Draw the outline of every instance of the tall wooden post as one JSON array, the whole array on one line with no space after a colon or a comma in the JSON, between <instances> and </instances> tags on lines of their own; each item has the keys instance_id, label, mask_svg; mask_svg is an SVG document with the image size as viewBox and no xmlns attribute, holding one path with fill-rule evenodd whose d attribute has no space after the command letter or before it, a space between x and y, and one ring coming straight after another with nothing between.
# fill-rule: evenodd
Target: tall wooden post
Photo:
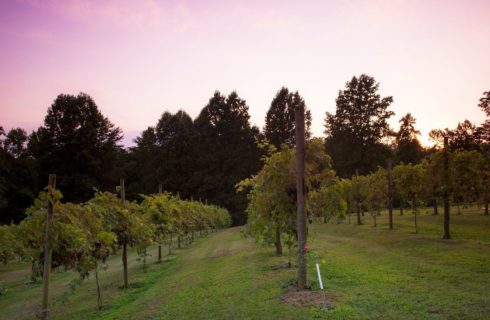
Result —
<instances>
[{"instance_id":1,"label":"tall wooden post","mask_svg":"<svg viewBox=\"0 0 490 320\"><path fill-rule=\"evenodd\" d=\"M56 174L50 174L48 184L48 208L46 216L45 225L44 257L43 274L43 287L42 302L41 319L47 320L49 311L48 306L49 284L49 277L51 269L51 265L52 251L50 243L50 226L52 222L53 216L53 208L55 200L54 194L56 186Z\"/></svg>"},{"instance_id":2,"label":"tall wooden post","mask_svg":"<svg viewBox=\"0 0 490 320\"><path fill-rule=\"evenodd\" d=\"M298 245L298 289L301 290L306 288L307 280L307 264L306 257L307 231L306 220L307 220L305 207L304 196L305 187L304 183L305 175L304 173L305 169L305 165L304 160L305 156L304 152L305 136L304 111L304 106L301 104L295 108L295 114L296 164L296 179L297 201L297 223Z\"/></svg>"},{"instance_id":3,"label":"tall wooden post","mask_svg":"<svg viewBox=\"0 0 490 320\"><path fill-rule=\"evenodd\" d=\"M392 160L388 158L387 165L388 185L388 200L389 220L389 229L393 231L393 194L392 173Z\"/></svg>"},{"instance_id":4,"label":"tall wooden post","mask_svg":"<svg viewBox=\"0 0 490 320\"><path fill-rule=\"evenodd\" d=\"M162 245L159 241L158 246L158 262L161 262L162 260ZM162 183L159 183L158 186L158 194L161 195L162 195L163 189Z\"/></svg>"},{"instance_id":5,"label":"tall wooden post","mask_svg":"<svg viewBox=\"0 0 490 320\"><path fill-rule=\"evenodd\" d=\"M122 258L123 266L124 284L124 288L128 289L128 280L127 259L127 243L128 241L125 237L123 240L123 247ZM121 203L124 208L125 204L125 183L124 178L121 178L120 181L121 202Z\"/></svg>"},{"instance_id":6,"label":"tall wooden post","mask_svg":"<svg viewBox=\"0 0 490 320\"><path fill-rule=\"evenodd\" d=\"M449 227L450 221L450 213L449 192L450 185L449 168L449 154L448 141L448 137L444 137L444 148L443 152L444 166L444 234L443 239L451 239Z\"/></svg>"},{"instance_id":7,"label":"tall wooden post","mask_svg":"<svg viewBox=\"0 0 490 320\"><path fill-rule=\"evenodd\" d=\"M356 169L356 174L355 172L356 180L356 201L357 219L357 224L360 225L362 224L361 219L361 209L359 197L360 197L360 189L358 177L358 169Z\"/></svg>"}]
</instances>

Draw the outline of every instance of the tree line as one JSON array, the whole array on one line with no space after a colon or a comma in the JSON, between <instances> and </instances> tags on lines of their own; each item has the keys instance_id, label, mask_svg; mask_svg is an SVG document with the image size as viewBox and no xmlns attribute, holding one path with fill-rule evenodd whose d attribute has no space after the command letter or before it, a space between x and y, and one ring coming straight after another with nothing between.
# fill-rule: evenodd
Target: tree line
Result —
<instances>
[{"instance_id":1,"label":"tree line","mask_svg":"<svg viewBox=\"0 0 490 320\"><path fill-rule=\"evenodd\" d=\"M66 195L65 201L79 203L92 198L93 188L113 192L121 176L126 178L127 184L127 198L133 200L141 200L140 194L150 194L160 183L165 191L180 195L182 199L194 199L228 208L234 225L245 224L247 201L245 193L235 193L235 184L258 173L264 163L262 159L268 152L259 146L266 141L278 150L294 146L294 109L301 104L305 108L306 138L311 141L311 114L300 94L283 87L274 96L265 118L265 125L262 130L250 124L247 102L235 92L225 95L217 90L194 120L183 109L175 113L164 112L155 125L147 128L135 140L136 146L129 148L121 147L122 131L100 112L94 100L87 94L72 95L60 94L48 109L42 126L29 134L22 128L14 128L7 132L0 126L0 223L20 222L25 215L25 209L31 205L44 184L48 173L57 173L59 189ZM428 155L436 152L440 146L423 148L417 138L416 119L409 113L401 117L399 130L393 130L386 121L395 115L389 108L393 102L393 97L381 97L378 91L379 85L372 76L364 75L352 78L338 94L335 113L326 113L323 143L331 160L332 168L340 178L345 178L372 173L380 166L385 166L387 159L393 159L393 163L418 164ZM484 92L479 107L487 114L487 120L479 126L465 120L454 129L434 129L430 135L439 145L446 135L451 151L462 150L481 152L483 146L490 142L489 106L490 92Z\"/></svg>"}]
</instances>

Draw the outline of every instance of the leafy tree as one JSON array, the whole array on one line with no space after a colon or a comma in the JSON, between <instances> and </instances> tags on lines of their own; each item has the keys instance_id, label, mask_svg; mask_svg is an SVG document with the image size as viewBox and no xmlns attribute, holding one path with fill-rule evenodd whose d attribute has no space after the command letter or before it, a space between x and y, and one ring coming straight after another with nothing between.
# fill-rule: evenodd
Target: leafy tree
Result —
<instances>
[{"instance_id":1,"label":"leafy tree","mask_svg":"<svg viewBox=\"0 0 490 320\"><path fill-rule=\"evenodd\" d=\"M59 95L50 107L44 120L44 125L30 136L29 148L39 165L39 180L38 187L43 186L44 178L50 173L56 173L58 177L58 186L66 195L66 201L80 202L90 199L94 187L105 189L112 188L117 183L115 177L120 177L116 163L117 158L120 151L118 144L122 137L121 130L113 125L108 118L104 117L91 97L83 93L76 96L63 94Z\"/></svg>"},{"instance_id":2,"label":"leafy tree","mask_svg":"<svg viewBox=\"0 0 490 320\"><path fill-rule=\"evenodd\" d=\"M381 168L375 172L365 177L365 182L362 190L367 207L373 219L374 227L378 226L377 225L376 217L380 214L381 210L387 206L388 196L388 191L387 186L388 184L386 171Z\"/></svg>"},{"instance_id":3,"label":"leafy tree","mask_svg":"<svg viewBox=\"0 0 490 320\"><path fill-rule=\"evenodd\" d=\"M381 97L378 91L379 85L373 77L363 74L359 78L355 77L347 82L345 90L340 90L336 102L337 108L335 114L327 112L325 121L326 145L328 153L333 157L334 168L340 177L351 177L358 170L362 174L374 171L378 166L383 165L390 152L388 146L382 143L384 138L388 137L391 133L387 120L395 114L387 109L393 101L392 97Z\"/></svg>"},{"instance_id":4,"label":"leafy tree","mask_svg":"<svg viewBox=\"0 0 490 320\"><path fill-rule=\"evenodd\" d=\"M490 191L490 145L485 145L482 149L482 160L483 160L480 164L480 178L482 182L481 198L480 199L481 203L483 203L485 209L484 214L489 215Z\"/></svg>"},{"instance_id":5,"label":"leafy tree","mask_svg":"<svg viewBox=\"0 0 490 320\"><path fill-rule=\"evenodd\" d=\"M16 240L14 232L12 227L7 225L0 225L0 262L6 264L11 260L15 258L17 253L16 250Z\"/></svg>"},{"instance_id":6,"label":"leafy tree","mask_svg":"<svg viewBox=\"0 0 490 320\"><path fill-rule=\"evenodd\" d=\"M481 165L484 160L483 156L479 153L475 151L468 151L460 150L452 153L451 166L450 168L451 172L452 194L453 203L456 203L458 207L458 213L461 214L460 204L466 205L477 202L480 196L483 186L481 167Z\"/></svg>"},{"instance_id":7,"label":"leafy tree","mask_svg":"<svg viewBox=\"0 0 490 320\"><path fill-rule=\"evenodd\" d=\"M247 210L248 217L247 226L247 233L254 237L258 242L275 245L277 254L282 254L282 235L285 234L288 240L284 241L288 248L289 263L291 259L291 248L297 239L296 228L296 193L294 149L286 147L278 153L273 146L269 150L269 156L265 157L263 167L256 176L242 181L237 185L238 191L247 191L249 202ZM323 186L328 186L335 183L335 174L331 168L331 159L325 152L323 143L318 139L314 139L305 146L305 173L306 179L305 184L307 192L311 192ZM342 215L342 210L337 213Z\"/></svg>"},{"instance_id":8,"label":"leafy tree","mask_svg":"<svg viewBox=\"0 0 490 320\"><path fill-rule=\"evenodd\" d=\"M308 198L308 203L309 211L312 215L323 219L324 223L329 221L335 217L344 218L348 208L346 200L344 200L344 184L338 179L333 185L323 186L321 188L310 192Z\"/></svg>"},{"instance_id":9,"label":"leafy tree","mask_svg":"<svg viewBox=\"0 0 490 320\"><path fill-rule=\"evenodd\" d=\"M479 145L481 142L480 132L475 125L468 120L463 120L465 121L459 123L455 129L451 130L446 128L445 130L437 129L432 130L429 134L431 140L435 141L438 146L442 146L443 141L444 137L448 137L448 141L449 145L451 151L460 150L479 150Z\"/></svg>"},{"instance_id":10,"label":"leafy tree","mask_svg":"<svg viewBox=\"0 0 490 320\"><path fill-rule=\"evenodd\" d=\"M305 105L304 101L301 97L298 92L290 92L286 87L282 87L276 94L266 115L264 131L265 138L269 140L270 143L279 149L283 143L291 147L295 146L295 109L299 104ZM306 136L307 140L311 135L310 131L311 121L311 112L305 108Z\"/></svg>"},{"instance_id":11,"label":"leafy tree","mask_svg":"<svg viewBox=\"0 0 490 320\"><path fill-rule=\"evenodd\" d=\"M245 223L246 217L244 212L247 204L245 195L235 193L235 184L260 170L260 160L262 153L256 144L259 137L259 132L258 128L250 126L248 108L245 101L240 98L234 91L227 98L217 91L195 120L195 127L198 134L196 142L197 152L195 156L197 163L197 169L194 176L198 197L228 209L232 217L234 225Z\"/></svg>"},{"instance_id":12,"label":"leafy tree","mask_svg":"<svg viewBox=\"0 0 490 320\"><path fill-rule=\"evenodd\" d=\"M32 204L36 193L36 173L34 161L30 156L27 147L28 136L24 129L18 128L11 129L7 134L0 126L0 223L10 223L11 221L18 222L24 217L24 210Z\"/></svg>"},{"instance_id":13,"label":"leafy tree","mask_svg":"<svg viewBox=\"0 0 490 320\"><path fill-rule=\"evenodd\" d=\"M424 175L423 166L419 164L418 165L406 164L408 165L402 164L397 166L393 169L394 183L400 197L404 201L411 205L414 221L415 232L418 233L419 231L417 220L418 207L421 201L421 195L423 191L423 184L422 184Z\"/></svg>"},{"instance_id":14,"label":"leafy tree","mask_svg":"<svg viewBox=\"0 0 490 320\"><path fill-rule=\"evenodd\" d=\"M157 139L157 145L159 149L159 156L156 157L159 165L155 174L156 178L163 184L163 189L175 194L178 193L184 198L189 198L195 196L195 182L193 175L196 168L195 149L195 142L196 138L192 118L185 112L181 110L172 115L168 113L163 114L155 128L155 132Z\"/></svg>"},{"instance_id":15,"label":"leafy tree","mask_svg":"<svg viewBox=\"0 0 490 320\"><path fill-rule=\"evenodd\" d=\"M398 131L395 135L396 153L396 158L398 162L409 163L415 164L420 162L423 156L423 148L417 138L421 131L416 130L415 127L416 119L410 114L412 113L408 113L400 119L400 127Z\"/></svg>"},{"instance_id":16,"label":"leafy tree","mask_svg":"<svg viewBox=\"0 0 490 320\"><path fill-rule=\"evenodd\" d=\"M483 96L480 100L479 106L482 110L486 114L487 118L483 124L478 129L480 133L480 136L483 142L487 144L490 144L490 91L483 92Z\"/></svg>"}]
</instances>

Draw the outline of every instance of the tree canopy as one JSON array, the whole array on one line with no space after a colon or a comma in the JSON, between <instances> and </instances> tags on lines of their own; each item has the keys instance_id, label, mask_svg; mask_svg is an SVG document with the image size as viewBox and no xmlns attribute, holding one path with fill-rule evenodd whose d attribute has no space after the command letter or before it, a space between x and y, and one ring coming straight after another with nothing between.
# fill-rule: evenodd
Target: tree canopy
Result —
<instances>
[{"instance_id":1,"label":"tree canopy","mask_svg":"<svg viewBox=\"0 0 490 320\"><path fill-rule=\"evenodd\" d=\"M387 109L394 100L391 96L383 97L378 93L379 85L373 77L363 74L358 77L354 77L346 83L346 89L340 90L336 102L336 110L335 115L327 111L325 122L326 145L327 151L332 157L335 171L342 177L351 177L357 170L362 174L375 170L377 166L382 164L389 155L389 148L383 143L383 139L392 133L387 121L395 113Z\"/></svg>"},{"instance_id":2,"label":"tree canopy","mask_svg":"<svg viewBox=\"0 0 490 320\"><path fill-rule=\"evenodd\" d=\"M276 94L272 101L269 109L266 114L264 132L265 138L269 140L269 142L277 148L280 148L283 143L291 147L295 145L295 108L300 105L303 105L305 109L306 135L306 140L311 136L310 130L311 122L311 112L306 109L305 103L298 92L290 92L287 87L282 87Z\"/></svg>"}]
</instances>

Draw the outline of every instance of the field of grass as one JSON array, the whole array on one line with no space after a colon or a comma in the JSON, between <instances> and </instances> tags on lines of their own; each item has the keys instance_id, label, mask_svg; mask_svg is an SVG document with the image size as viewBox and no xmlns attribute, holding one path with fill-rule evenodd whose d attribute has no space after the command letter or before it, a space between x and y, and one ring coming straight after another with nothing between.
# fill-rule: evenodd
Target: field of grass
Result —
<instances>
[{"instance_id":1,"label":"field of grass","mask_svg":"<svg viewBox=\"0 0 490 320\"><path fill-rule=\"evenodd\" d=\"M214 233L187 248L178 250L163 263L156 265L156 248L152 247L148 271L144 271L134 252L130 256L130 282L134 285L128 290L121 289L122 269L119 255L110 259L108 269L100 273L105 309L96 312L96 295L94 279L90 278L71 292L68 283L77 276L74 272L53 273L51 285L53 306L50 319L313 319L490 319L490 217L481 215L479 209L470 209L460 215L452 214L452 240L442 240L442 215L434 216L422 210L419 218L420 234L414 234L412 215L407 212L402 217L395 213L395 231L388 230L386 213L378 217L378 227L373 228L371 216L363 216L364 224L359 226L345 222L341 224L314 222L310 227L310 262L316 254L322 262L322 274L331 310L324 311L318 306L293 306L282 302L279 298L287 285L295 276L295 270L282 267L287 257L275 257L273 248L260 246L241 236L240 227ZM0 284L10 290L4 295L0 295L0 319L33 319L40 304L41 285L26 285L30 266L23 264L10 264L0 267ZM315 275L312 263L309 269L310 280L314 280ZM311 287L317 288L315 280Z\"/></svg>"}]
</instances>

